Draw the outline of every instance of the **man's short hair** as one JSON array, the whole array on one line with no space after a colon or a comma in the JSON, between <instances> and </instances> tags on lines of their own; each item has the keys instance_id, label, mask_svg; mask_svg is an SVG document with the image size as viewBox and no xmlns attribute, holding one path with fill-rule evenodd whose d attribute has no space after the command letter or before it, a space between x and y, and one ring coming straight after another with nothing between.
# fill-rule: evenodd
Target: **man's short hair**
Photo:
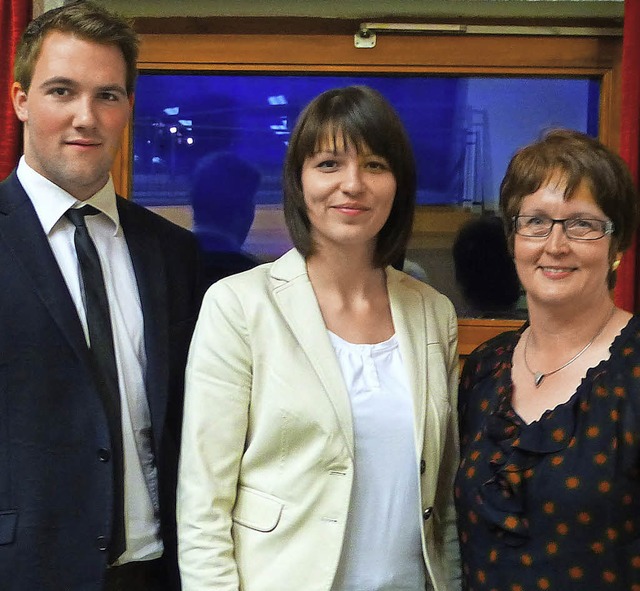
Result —
<instances>
[{"instance_id":1,"label":"man's short hair","mask_svg":"<svg viewBox=\"0 0 640 591\"><path fill-rule=\"evenodd\" d=\"M137 63L139 42L137 35L128 21L87 0L80 0L46 12L30 22L22 35L16 51L14 67L14 79L25 93L29 91L35 67L45 36L54 31L72 34L81 39L105 45L115 45L121 50L126 66L126 90L128 95L133 94L137 72Z\"/></svg>"}]
</instances>

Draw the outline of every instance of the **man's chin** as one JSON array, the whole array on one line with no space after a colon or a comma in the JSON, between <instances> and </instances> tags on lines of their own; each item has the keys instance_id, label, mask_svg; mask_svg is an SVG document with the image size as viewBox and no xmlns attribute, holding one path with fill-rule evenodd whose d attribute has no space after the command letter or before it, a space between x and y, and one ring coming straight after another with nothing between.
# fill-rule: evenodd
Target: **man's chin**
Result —
<instances>
[{"instance_id":1,"label":"man's chin","mask_svg":"<svg viewBox=\"0 0 640 591\"><path fill-rule=\"evenodd\" d=\"M108 172L106 175L96 176L95 171L90 174L83 170L71 171L59 178L60 182L52 181L76 198L80 200L86 200L100 190L107 183L109 176Z\"/></svg>"}]
</instances>

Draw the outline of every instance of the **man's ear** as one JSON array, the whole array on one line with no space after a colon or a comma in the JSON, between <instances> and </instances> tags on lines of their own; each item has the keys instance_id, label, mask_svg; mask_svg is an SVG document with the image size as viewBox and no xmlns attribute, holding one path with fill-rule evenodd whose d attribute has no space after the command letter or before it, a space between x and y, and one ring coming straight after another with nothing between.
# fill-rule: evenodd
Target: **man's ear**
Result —
<instances>
[{"instance_id":1,"label":"man's ear","mask_svg":"<svg viewBox=\"0 0 640 591\"><path fill-rule=\"evenodd\" d=\"M22 122L26 122L28 119L27 96L27 92L24 91L20 83L14 82L11 87L10 92L13 107L17 117Z\"/></svg>"},{"instance_id":2,"label":"man's ear","mask_svg":"<svg viewBox=\"0 0 640 591\"><path fill-rule=\"evenodd\" d=\"M131 112L133 111L134 101L135 95L132 91L132 93L128 95L128 100Z\"/></svg>"}]
</instances>

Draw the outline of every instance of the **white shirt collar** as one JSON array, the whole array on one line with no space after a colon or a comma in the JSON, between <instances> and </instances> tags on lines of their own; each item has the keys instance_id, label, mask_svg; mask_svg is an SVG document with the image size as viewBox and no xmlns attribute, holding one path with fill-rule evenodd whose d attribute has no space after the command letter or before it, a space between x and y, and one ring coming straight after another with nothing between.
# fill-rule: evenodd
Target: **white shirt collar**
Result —
<instances>
[{"instance_id":1,"label":"white shirt collar","mask_svg":"<svg viewBox=\"0 0 640 591\"><path fill-rule=\"evenodd\" d=\"M17 168L17 176L35 209L44 231L48 235L67 210L72 207L78 207L84 204L91 205L103 213L113 222L114 230L114 236L119 234L121 230L117 208L115 191L111 175L104 187L83 203L30 167L22 155Z\"/></svg>"}]
</instances>

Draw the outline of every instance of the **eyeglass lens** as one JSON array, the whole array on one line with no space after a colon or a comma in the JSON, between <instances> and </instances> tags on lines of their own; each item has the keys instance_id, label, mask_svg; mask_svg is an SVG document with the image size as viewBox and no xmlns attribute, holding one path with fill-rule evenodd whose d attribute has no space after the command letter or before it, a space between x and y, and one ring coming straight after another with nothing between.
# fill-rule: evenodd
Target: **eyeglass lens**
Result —
<instances>
[{"instance_id":1,"label":"eyeglass lens","mask_svg":"<svg viewBox=\"0 0 640 591\"><path fill-rule=\"evenodd\" d=\"M514 220L516 232L524 236L537 237L544 237L549 235L556 223L561 224L566 235L570 238L592 240L601 238L612 231L612 225L610 221L606 221L588 218L553 219L541 216L515 216Z\"/></svg>"}]
</instances>

